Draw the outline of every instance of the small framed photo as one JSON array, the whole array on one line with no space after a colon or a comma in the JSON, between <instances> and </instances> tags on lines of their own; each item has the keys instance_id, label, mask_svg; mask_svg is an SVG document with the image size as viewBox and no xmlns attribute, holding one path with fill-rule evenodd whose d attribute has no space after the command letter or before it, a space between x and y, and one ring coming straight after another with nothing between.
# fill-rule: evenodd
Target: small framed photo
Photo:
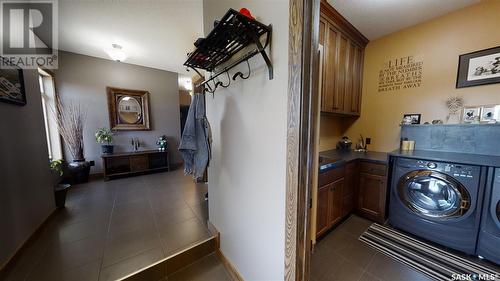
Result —
<instances>
[{"instance_id":1,"label":"small framed photo","mask_svg":"<svg viewBox=\"0 0 500 281\"><path fill-rule=\"evenodd\" d=\"M421 114L404 114L403 120L403 124L405 125L409 125L420 124L421 122Z\"/></svg>"},{"instance_id":2,"label":"small framed photo","mask_svg":"<svg viewBox=\"0 0 500 281\"><path fill-rule=\"evenodd\" d=\"M460 88L474 86L496 83L500 83L500 46L466 54L460 55L459 60L456 88Z\"/></svg>"},{"instance_id":3,"label":"small framed photo","mask_svg":"<svg viewBox=\"0 0 500 281\"><path fill-rule=\"evenodd\" d=\"M498 120L500 112L500 106L498 105L487 105L489 106L484 106L482 107L480 121L483 122L495 122Z\"/></svg>"},{"instance_id":4,"label":"small framed photo","mask_svg":"<svg viewBox=\"0 0 500 281\"><path fill-rule=\"evenodd\" d=\"M481 107L465 107L464 110L462 119L464 123L472 123L476 121L479 121L481 113Z\"/></svg>"}]
</instances>

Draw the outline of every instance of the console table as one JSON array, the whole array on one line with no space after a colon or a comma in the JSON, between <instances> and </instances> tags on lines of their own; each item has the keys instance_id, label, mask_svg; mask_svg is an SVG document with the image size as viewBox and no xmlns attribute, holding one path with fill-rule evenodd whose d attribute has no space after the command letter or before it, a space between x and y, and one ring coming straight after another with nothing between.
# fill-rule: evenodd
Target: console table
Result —
<instances>
[{"instance_id":1,"label":"console table","mask_svg":"<svg viewBox=\"0 0 500 281\"><path fill-rule=\"evenodd\" d=\"M114 177L121 176L125 176L141 174L160 171L170 171L170 165L167 151L151 150L144 151L128 152L108 154L102 154L101 157L103 162L104 174L104 179L108 180Z\"/></svg>"}]
</instances>

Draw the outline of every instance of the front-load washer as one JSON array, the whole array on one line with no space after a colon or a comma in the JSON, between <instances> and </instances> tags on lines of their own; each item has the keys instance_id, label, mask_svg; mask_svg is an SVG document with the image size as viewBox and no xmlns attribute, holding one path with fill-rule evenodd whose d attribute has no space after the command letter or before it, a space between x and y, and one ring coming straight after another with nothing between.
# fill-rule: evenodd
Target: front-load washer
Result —
<instances>
[{"instance_id":1,"label":"front-load washer","mask_svg":"<svg viewBox=\"0 0 500 281\"><path fill-rule=\"evenodd\" d=\"M486 172L478 166L441 162L428 161L424 159L395 158L393 162L389 210L389 224L394 227L450 248L470 254L475 253L480 221L484 180Z\"/></svg>"},{"instance_id":2,"label":"front-load washer","mask_svg":"<svg viewBox=\"0 0 500 281\"><path fill-rule=\"evenodd\" d=\"M482 220L478 239L477 252L478 255L498 264L500 264L500 168L492 169L491 167L489 175L493 175L489 179L486 186Z\"/></svg>"}]
</instances>

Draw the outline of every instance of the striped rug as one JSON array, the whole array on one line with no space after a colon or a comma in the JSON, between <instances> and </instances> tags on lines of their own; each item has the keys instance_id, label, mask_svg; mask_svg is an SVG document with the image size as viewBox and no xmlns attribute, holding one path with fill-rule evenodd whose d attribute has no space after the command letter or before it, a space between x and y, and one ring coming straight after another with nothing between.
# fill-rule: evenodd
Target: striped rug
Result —
<instances>
[{"instance_id":1,"label":"striped rug","mask_svg":"<svg viewBox=\"0 0 500 281\"><path fill-rule=\"evenodd\" d=\"M500 271L493 269L482 264L443 250L429 244L416 239L399 231L374 223L358 238L373 248L392 258L397 260L415 269L436 280L500 280Z\"/></svg>"}]
</instances>

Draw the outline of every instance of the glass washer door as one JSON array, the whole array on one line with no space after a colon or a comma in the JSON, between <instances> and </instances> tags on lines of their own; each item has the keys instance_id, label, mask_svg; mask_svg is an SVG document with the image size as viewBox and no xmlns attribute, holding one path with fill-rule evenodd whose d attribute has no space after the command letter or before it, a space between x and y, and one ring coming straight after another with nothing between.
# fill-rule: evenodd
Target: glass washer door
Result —
<instances>
[{"instance_id":1,"label":"glass washer door","mask_svg":"<svg viewBox=\"0 0 500 281\"><path fill-rule=\"evenodd\" d=\"M463 216L470 209L470 195L463 185L453 178L445 174L439 172L428 170L417 170L405 174L401 179L398 186L398 194L403 204L412 211L422 216L430 218L439 219L459 217Z\"/></svg>"}]
</instances>

